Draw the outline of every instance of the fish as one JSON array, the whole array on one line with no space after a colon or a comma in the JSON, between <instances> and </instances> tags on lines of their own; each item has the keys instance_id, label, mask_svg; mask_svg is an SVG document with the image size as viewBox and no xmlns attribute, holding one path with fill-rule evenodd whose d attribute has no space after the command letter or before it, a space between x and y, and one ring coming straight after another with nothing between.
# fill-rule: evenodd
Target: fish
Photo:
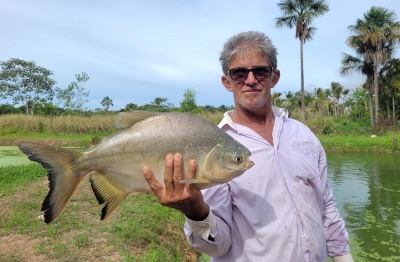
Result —
<instances>
[{"instance_id":1,"label":"fish","mask_svg":"<svg viewBox=\"0 0 400 262\"><path fill-rule=\"evenodd\" d=\"M50 223L57 219L67 205L83 178L88 175L91 186L98 203L104 206L101 213L101 220L106 220L129 194L135 192L152 193L143 175L143 165L150 167L158 181L163 181L166 154L180 153L185 161L196 160L198 166L196 176L190 179L183 177L182 183L192 184L200 190L227 182L241 175L255 164L250 160L251 152L247 148L207 120L194 114L179 112L158 112L132 111L120 113L114 125L119 129L115 133L101 140L91 147L84 150L68 149L37 142L22 142L18 144L20 150L26 154L30 160L40 163L48 171L49 191L42 204L41 211L44 211L44 222Z\"/></svg>"}]
</instances>

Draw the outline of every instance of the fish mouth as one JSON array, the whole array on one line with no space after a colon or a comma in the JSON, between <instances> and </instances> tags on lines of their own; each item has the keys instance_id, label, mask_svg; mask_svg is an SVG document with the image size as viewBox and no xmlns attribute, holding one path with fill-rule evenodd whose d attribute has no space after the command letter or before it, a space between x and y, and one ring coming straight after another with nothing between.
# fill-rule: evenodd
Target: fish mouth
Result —
<instances>
[{"instance_id":1,"label":"fish mouth","mask_svg":"<svg viewBox=\"0 0 400 262\"><path fill-rule=\"evenodd\" d=\"M256 164L252 161L249 161L246 167L246 170L249 169L255 165Z\"/></svg>"}]
</instances>

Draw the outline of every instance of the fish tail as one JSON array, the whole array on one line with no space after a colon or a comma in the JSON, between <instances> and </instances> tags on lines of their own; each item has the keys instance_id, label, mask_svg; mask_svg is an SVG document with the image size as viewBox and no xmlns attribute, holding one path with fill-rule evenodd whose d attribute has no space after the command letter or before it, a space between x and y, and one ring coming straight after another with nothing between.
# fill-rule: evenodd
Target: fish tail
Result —
<instances>
[{"instance_id":1,"label":"fish tail","mask_svg":"<svg viewBox=\"0 0 400 262\"><path fill-rule=\"evenodd\" d=\"M17 145L28 157L31 160L39 163L48 170L49 186L50 190L43 202L41 210L44 211L44 220L46 223L50 223L56 219L62 212L68 203L84 176L77 174L74 169L73 162L81 153L76 151L58 148L45 144L29 142L23 142Z\"/></svg>"}]
</instances>

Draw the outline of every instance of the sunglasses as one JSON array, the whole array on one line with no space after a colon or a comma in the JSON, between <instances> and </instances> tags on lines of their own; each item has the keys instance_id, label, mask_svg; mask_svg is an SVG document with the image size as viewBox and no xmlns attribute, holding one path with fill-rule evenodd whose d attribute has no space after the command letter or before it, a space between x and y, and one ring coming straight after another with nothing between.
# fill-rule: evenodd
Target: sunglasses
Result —
<instances>
[{"instance_id":1,"label":"sunglasses","mask_svg":"<svg viewBox=\"0 0 400 262\"><path fill-rule=\"evenodd\" d=\"M248 76L249 72L252 72L256 80L263 80L267 79L272 76L273 68L272 66L256 66L251 69L243 68L244 67L233 68L228 71L229 74L232 80L241 82L246 81L246 80Z\"/></svg>"}]
</instances>

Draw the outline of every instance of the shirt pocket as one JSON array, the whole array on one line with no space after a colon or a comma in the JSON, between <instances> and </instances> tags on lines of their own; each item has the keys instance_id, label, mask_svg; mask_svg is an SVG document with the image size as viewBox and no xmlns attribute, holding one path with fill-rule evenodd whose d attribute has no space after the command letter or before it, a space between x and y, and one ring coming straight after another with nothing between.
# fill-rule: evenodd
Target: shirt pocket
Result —
<instances>
[{"instance_id":1,"label":"shirt pocket","mask_svg":"<svg viewBox=\"0 0 400 262\"><path fill-rule=\"evenodd\" d=\"M320 208L322 204L323 194L323 187L321 179L321 173L319 169L319 157L320 149L318 145L314 143L310 142L302 142L293 142L291 145L292 161L290 164L291 168L290 168L292 176L295 181L295 187L304 202L311 201L315 201Z\"/></svg>"}]
</instances>

